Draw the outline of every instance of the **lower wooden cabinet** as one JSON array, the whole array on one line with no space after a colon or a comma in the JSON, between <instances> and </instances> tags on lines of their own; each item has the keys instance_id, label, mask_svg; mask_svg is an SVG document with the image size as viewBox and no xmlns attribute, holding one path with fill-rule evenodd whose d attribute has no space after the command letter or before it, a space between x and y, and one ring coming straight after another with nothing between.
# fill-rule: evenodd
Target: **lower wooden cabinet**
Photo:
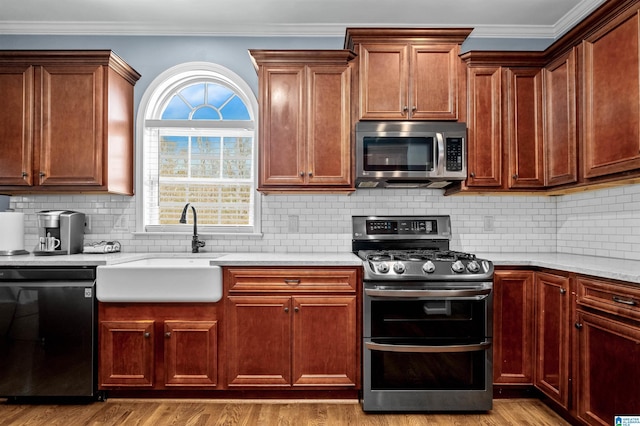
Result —
<instances>
[{"instance_id":1,"label":"lower wooden cabinet","mask_svg":"<svg viewBox=\"0 0 640 426\"><path fill-rule=\"evenodd\" d=\"M356 292L359 280L359 269L332 268L306 269L225 268L225 288L230 290L226 302L225 328L227 353L226 368L226 386L230 389L250 388L309 389L356 389L360 383L359 354L358 299Z\"/></svg>"},{"instance_id":2,"label":"lower wooden cabinet","mask_svg":"<svg viewBox=\"0 0 640 426\"><path fill-rule=\"evenodd\" d=\"M616 282L579 277L577 281L578 304L577 319L575 326L578 343L576 353L578 365L576 381L577 389L577 414L580 420L590 425L613 425L615 416L624 415L638 415L640 411L640 316L640 287Z\"/></svg>"},{"instance_id":3,"label":"lower wooden cabinet","mask_svg":"<svg viewBox=\"0 0 640 426\"><path fill-rule=\"evenodd\" d=\"M218 321L215 305L200 304L185 306L177 304L99 304L99 389L133 388L164 389L178 387L201 388L207 389L216 387L218 383Z\"/></svg>"},{"instance_id":4,"label":"lower wooden cabinet","mask_svg":"<svg viewBox=\"0 0 640 426\"><path fill-rule=\"evenodd\" d=\"M535 387L567 409L569 402L569 386L570 382L569 355L571 349L570 342L570 278L565 276L538 272L536 276L535 304L536 344Z\"/></svg>"},{"instance_id":5,"label":"lower wooden cabinet","mask_svg":"<svg viewBox=\"0 0 640 426\"><path fill-rule=\"evenodd\" d=\"M531 271L515 270L501 270L494 273L494 333L493 346L494 372L493 379L495 385L532 385L534 366L533 356L534 338L534 303L533 294L535 273Z\"/></svg>"}]
</instances>

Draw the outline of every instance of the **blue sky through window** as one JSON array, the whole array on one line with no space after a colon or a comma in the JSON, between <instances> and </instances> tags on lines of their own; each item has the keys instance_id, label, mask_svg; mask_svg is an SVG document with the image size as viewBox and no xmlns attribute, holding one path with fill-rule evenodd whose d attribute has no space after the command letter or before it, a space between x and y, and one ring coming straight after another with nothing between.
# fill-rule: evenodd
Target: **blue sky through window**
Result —
<instances>
[{"instance_id":1,"label":"blue sky through window","mask_svg":"<svg viewBox=\"0 0 640 426\"><path fill-rule=\"evenodd\" d=\"M161 119L204 120L249 120L251 119L247 108L243 101L230 89L219 84L211 83L197 83L182 89L173 96L162 113Z\"/></svg>"}]
</instances>

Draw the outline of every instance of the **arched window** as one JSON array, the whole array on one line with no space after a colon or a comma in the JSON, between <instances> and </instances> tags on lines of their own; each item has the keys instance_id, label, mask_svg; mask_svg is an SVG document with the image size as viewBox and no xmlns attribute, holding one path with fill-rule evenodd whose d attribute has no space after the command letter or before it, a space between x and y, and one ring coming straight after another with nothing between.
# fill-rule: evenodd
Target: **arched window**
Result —
<instances>
[{"instance_id":1,"label":"arched window","mask_svg":"<svg viewBox=\"0 0 640 426\"><path fill-rule=\"evenodd\" d=\"M153 232L189 232L192 225L179 225L180 214L186 203L191 203L198 211L198 228L201 233L258 233L257 224L258 205L255 187L255 151L257 102L248 85L230 70L214 64L197 62L184 64L171 68L154 80L143 96L138 116L139 141L142 140L141 171L138 175L139 181L138 223L143 224L138 231Z\"/></svg>"}]
</instances>

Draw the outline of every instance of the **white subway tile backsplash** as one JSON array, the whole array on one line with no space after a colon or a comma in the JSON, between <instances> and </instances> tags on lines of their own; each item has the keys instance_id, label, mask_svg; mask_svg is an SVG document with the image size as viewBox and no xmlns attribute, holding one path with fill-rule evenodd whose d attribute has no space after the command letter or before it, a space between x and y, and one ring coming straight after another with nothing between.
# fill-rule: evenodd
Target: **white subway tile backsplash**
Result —
<instances>
[{"instance_id":1,"label":"white subway tile backsplash","mask_svg":"<svg viewBox=\"0 0 640 426\"><path fill-rule=\"evenodd\" d=\"M409 215L446 214L451 216L453 232L451 243L452 249L476 252L557 252L596 255L640 260L640 184L554 197L538 196L443 196L441 190L408 189L360 190L350 195L270 195L262 198L262 236L200 235L207 243L206 250L226 252L342 252L351 250L351 215ZM11 197L11 208L25 212L25 247L35 247L37 234L35 212L42 210L65 209L81 211L91 216L91 233L85 236L86 241L119 240L127 252L189 252L191 238L187 235L135 235L135 197L112 195L30 195ZM298 216L298 232L289 232L289 216ZM485 216L493 217L493 230L484 230Z\"/></svg>"}]
</instances>

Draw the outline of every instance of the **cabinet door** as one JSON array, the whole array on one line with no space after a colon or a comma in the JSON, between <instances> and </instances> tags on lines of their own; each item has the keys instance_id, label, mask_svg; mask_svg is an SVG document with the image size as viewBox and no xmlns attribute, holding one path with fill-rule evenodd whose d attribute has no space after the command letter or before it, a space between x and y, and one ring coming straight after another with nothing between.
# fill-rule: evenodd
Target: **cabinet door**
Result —
<instances>
[{"instance_id":1,"label":"cabinet door","mask_svg":"<svg viewBox=\"0 0 640 426\"><path fill-rule=\"evenodd\" d=\"M640 327L616 321L600 316L578 310L578 360L579 364L577 386L579 394L577 401L578 417L590 425L611 425L617 415L637 415L640 411L640 360Z\"/></svg>"},{"instance_id":2,"label":"cabinet door","mask_svg":"<svg viewBox=\"0 0 640 426\"><path fill-rule=\"evenodd\" d=\"M640 168L640 70L639 39L640 25L637 10L618 17L612 22L585 40L582 45L583 52L583 74L584 156L583 173L586 179Z\"/></svg>"},{"instance_id":3,"label":"cabinet door","mask_svg":"<svg viewBox=\"0 0 640 426\"><path fill-rule=\"evenodd\" d=\"M512 68L505 71L506 79L507 111L506 133L509 158L509 169L508 180L510 188L540 188L544 186L544 170L542 94L542 71L538 68Z\"/></svg>"},{"instance_id":4,"label":"cabinet door","mask_svg":"<svg viewBox=\"0 0 640 426\"><path fill-rule=\"evenodd\" d=\"M501 67L470 67L468 75L468 106L469 110L468 125L468 163L469 177L466 184L470 187L502 187L502 142L501 71Z\"/></svg>"},{"instance_id":5,"label":"cabinet door","mask_svg":"<svg viewBox=\"0 0 640 426\"><path fill-rule=\"evenodd\" d=\"M38 68L38 77L43 86L36 96L36 105L39 105L36 115L36 123L43 123L37 134L38 182L42 186L103 185L103 150L104 92L104 71L102 66L63 66L49 65Z\"/></svg>"},{"instance_id":6,"label":"cabinet door","mask_svg":"<svg viewBox=\"0 0 640 426\"><path fill-rule=\"evenodd\" d=\"M459 51L459 45L443 44L445 45L411 45L411 52L410 71L409 78L409 115L410 119L429 120L458 120L458 70L460 66Z\"/></svg>"},{"instance_id":7,"label":"cabinet door","mask_svg":"<svg viewBox=\"0 0 640 426\"><path fill-rule=\"evenodd\" d=\"M1 66L0 71L0 92L2 96L2 102L0 106L0 185L6 185L29 186L33 184L33 175L32 171L33 165L33 128L34 72L32 66Z\"/></svg>"},{"instance_id":8,"label":"cabinet door","mask_svg":"<svg viewBox=\"0 0 640 426\"><path fill-rule=\"evenodd\" d=\"M215 386L217 381L217 321L178 321L170 320L164 322L164 356L165 382L166 386Z\"/></svg>"},{"instance_id":9,"label":"cabinet door","mask_svg":"<svg viewBox=\"0 0 640 426\"><path fill-rule=\"evenodd\" d=\"M569 386L569 359L568 355L570 347L569 343L570 315L569 278L545 273L537 273L536 278L536 346L537 361L535 377L535 386L564 407L568 408Z\"/></svg>"},{"instance_id":10,"label":"cabinet door","mask_svg":"<svg viewBox=\"0 0 640 426\"><path fill-rule=\"evenodd\" d=\"M229 387L234 388L243 386L248 387L272 386L290 387L291 383L291 305L291 298L287 296L228 296L226 318L227 324L227 350L232 356L227 357L227 378Z\"/></svg>"},{"instance_id":11,"label":"cabinet door","mask_svg":"<svg viewBox=\"0 0 640 426\"><path fill-rule=\"evenodd\" d=\"M307 176L309 185L351 185L351 154L350 123L350 67L346 66L311 66L307 67L308 107L309 115L308 119L307 152L306 168L301 169Z\"/></svg>"},{"instance_id":12,"label":"cabinet door","mask_svg":"<svg viewBox=\"0 0 640 426\"><path fill-rule=\"evenodd\" d=\"M358 379L358 366L356 310L356 296L293 296L293 303L293 386L336 386L355 387Z\"/></svg>"},{"instance_id":13,"label":"cabinet door","mask_svg":"<svg viewBox=\"0 0 640 426\"><path fill-rule=\"evenodd\" d=\"M100 327L99 374L101 387L112 387L116 386L131 387L152 387L154 374L154 320L140 320L138 321L100 321Z\"/></svg>"},{"instance_id":14,"label":"cabinet door","mask_svg":"<svg viewBox=\"0 0 640 426\"><path fill-rule=\"evenodd\" d=\"M405 44L361 44L360 49L360 119L399 120L408 119L408 103L409 47Z\"/></svg>"},{"instance_id":15,"label":"cabinet door","mask_svg":"<svg viewBox=\"0 0 640 426\"><path fill-rule=\"evenodd\" d=\"M576 78L575 49L556 60L544 68L543 72L545 125L544 130L545 160L545 183L548 187L577 182L576 90L575 91Z\"/></svg>"},{"instance_id":16,"label":"cabinet door","mask_svg":"<svg viewBox=\"0 0 640 426\"><path fill-rule=\"evenodd\" d=\"M494 275L494 326L493 352L494 360L494 371L493 378L495 384L533 384L534 323L533 319L534 309L533 293L534 287L534 273L529 271L496 271Z\"/></svg>"},{"instance_id":17,"label":"cabinet door","mask_svg":"<svg viewBox=\"0 0 640 426\"><path fill-rule=\"evenodd\" d=\"M305 66L266 66L261 68L260 81L260 175L259 186L273 186L300 185L304 183L307 170L306 159L306 145L305 140L306 130L304 82L305 74Z\"/></svg>"}]
</instances>

